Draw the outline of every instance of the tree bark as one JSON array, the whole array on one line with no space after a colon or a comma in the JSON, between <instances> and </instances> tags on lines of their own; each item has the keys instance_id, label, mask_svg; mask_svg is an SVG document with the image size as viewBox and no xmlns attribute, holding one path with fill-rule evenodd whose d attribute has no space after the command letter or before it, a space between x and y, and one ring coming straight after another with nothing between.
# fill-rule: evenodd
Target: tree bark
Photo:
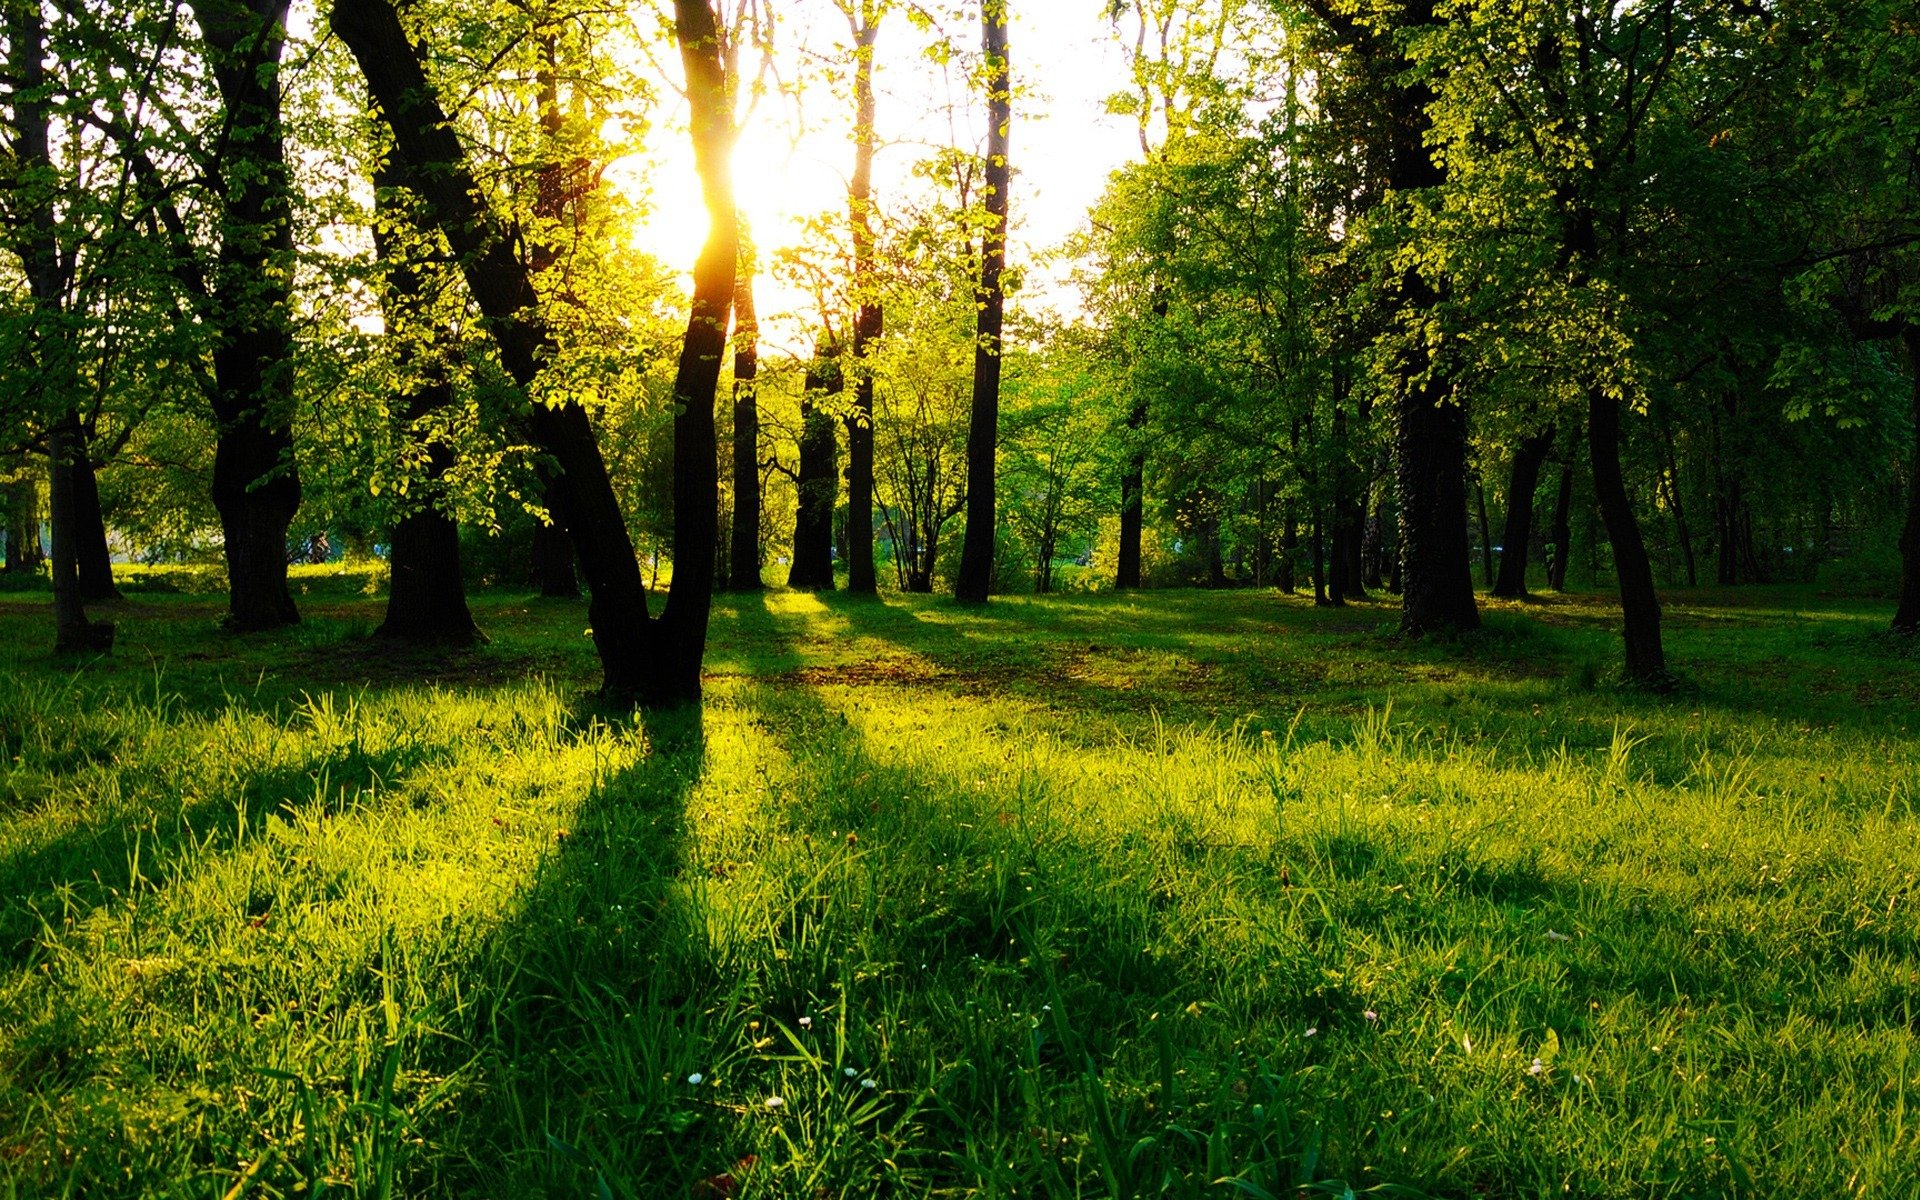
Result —
<instances>
[{"instance_id":1,"label":"tree bark","mask_svg":"<svg viewBox=\"0 0 1920 1200\"><path fill-rule=\"evenodd\" d=\"M446 510L441 481L456 459L452 448L437 436L429 445L423 502L398 520L391 531L388 603L376 636L419 644L466 646L485 640L471 613L465 593L457 523ZM412 188L402 164L388 161L375 169L375 245L382 271L379 293L389 337L399 337L404 348L431 317L426 311L421 275L411 256L419 252L423 231L414 228L411 211ZM408 437L425 417L454 403L445 355L450 352L444 330L433 329L427 362L420 362L410 348L397 356L404 375L418 372L400 406L404 423L401 436Z\"/></svg>"},{"instance_id":2,"label":"tree bark","mask_svg":"<svg viewBox=\"0 0 1920 1200\"><path fill-rule=\"evenodd\" d=\"M1011 91L1006 0L982 0L983 51L987 69L988 129L985 172L987 226L982 239L971 419L968 438L967 511L955 597L964 603L985 603L991 590L996 547L996 503L997 429L1000 395L1004 292L1002 284L1009 216Z\"/></svg>"},{"instance_id":3,"label":"tree bark","mask_svg":"<svg viewBox=\"0 0 1920 1200\"><path fill-rule=\"evenodd\" d=\"M1660 610L1648 556L1625 483L1620 460L1620 402L1597 388L1591 390L1588 399L1589 446L1596 496L1612 550L1623 610L1627 677L1637 683L1659 687L1669 682L1661 639Z\"/></svg>"},{"instance_id":4,"label":"tree bark","mask_svg":"<svg viewBox=\"0 0 1920 1200\"><path fill-rule=\"evenodd\" d=\"M1553 425L1522 440L1513 458L1508 491L1504 533L1498 575L1491 587L1495 597L1520 598L1528 596L1527 575L1529 549L1532 538L1533 510L1541 471L1557 434Z\"/></svg>"},{"instance_id":5,"label":"tree bark","mask_svg":"<svg viewBox=\"0 0 1920 1200\"><path fill-rule=\"evenodd\" d=\"M293 452L292 321L293 232L291 182L283 140L280 65L289 0L193 0L192 9L200 27L225 112L227 135L223 171L220 257L209 293L215 390L213 405L217 434L211 496L221 521L229 581L229 627L243 632L295 623L300 618L287 584L287 533L302 498Z\"/></svg>"},{"instance_id":6,"label":"tree bark","mask_svg":"<svg viewBox=\"0 0 1920 1200\"><path fill-rule=\"evenodd\" d=\"M801 431L796 489L796 510L793 555L788 587L813 590L832 590L835 583L833 564L833 516L837 501L836 441L833 418L822 409L821 398L840 394L845 386L835 347L823 339L809 365L801 407Z\"/></svg>"},{"instance_id":7,"label":"tree bark","mask_svg":"<svg viewBox=\"0 0 1920 1200\"><path fill-rule=\"evenodd\" d=\"M733 513L731 522L730 589L735 592L759 591L763 586L761 554L761 482L759 456L759 416L757 398L758 330L753 291L753 273L748 255L743 252L734 295L734 352L732 466Z\"/></svg>"},{"instance_id":8,"label":"tree bark","mask_svg":"<svg viewBox=\"0 0 1920 1200\"><path fill-rule=\"evenodd\" d=\"M1914 375L1912 399L1915 439L1909 481L1906 518L1900 542L1902 572L1898 606L1891 628L1903 634L1920 634L1920 325L1908 324L1903 331L1903 339Z\"/></svg>"}]
</instances>

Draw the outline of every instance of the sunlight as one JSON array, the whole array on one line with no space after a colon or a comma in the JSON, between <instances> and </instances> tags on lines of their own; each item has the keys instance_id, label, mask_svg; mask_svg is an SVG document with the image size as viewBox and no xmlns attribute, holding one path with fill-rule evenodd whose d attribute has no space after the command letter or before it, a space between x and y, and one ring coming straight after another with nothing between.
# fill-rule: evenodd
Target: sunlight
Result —
<instances>
[{"instance_id":1,"label":"sunlight","mask_svg":"<svg viewBox=\"0 0 1920 1200\"><path fill-rule=\"evenodd\" d=\"M1106 98L1128 85L1127 62L1110 29L1089 6L1019 5L1013 14L1013 60L1018 88L1013 136L1014 194L1010 259L1026 267L1027 299L1069 312L1079 307L1063 272L1038 260L1082 226L1112 171L1139 155L1132 119L1107 113ZM823 214L844 221L847 179L853 159L849 114L835 110L843 102L837 91L817 82L791 97L766 96L743 131L733 157L736 199L759 252L760 273L754 285L763 334L770 346L805 354L819 325L818 299L773 269L780 252L803 248L808 221ZM963 75L951 76L923 56L918 35L898 15L883 31L875 64L879 138L873 186L882 217L919 200L924 184L914 178L914 166L941 144L977 145L981 134ZM609 183L646 202L647 211L633 232L633 242L680 275L686 288L708 227L680 105L662 116L647 151L611 165ZM797 51L791 38L775 52L781 77L795 77ZM961 30L955 38L964 44L972 30Z\"/></svg>"}]
</instances>

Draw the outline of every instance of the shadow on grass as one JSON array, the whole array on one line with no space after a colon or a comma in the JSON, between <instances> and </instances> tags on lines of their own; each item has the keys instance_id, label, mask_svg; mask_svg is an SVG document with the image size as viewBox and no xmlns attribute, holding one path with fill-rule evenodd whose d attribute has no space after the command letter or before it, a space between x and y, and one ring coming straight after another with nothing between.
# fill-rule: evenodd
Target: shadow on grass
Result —
<instances>
[{"instance_id":1,"label":"shadow on grass","mask_svg":"<svg viewBox=\"0 0 1920 1200\"><path fill-rule=\"evenodd\" d=\"M704 922L682 886L688 797L706 771L707 746L703 712L696 707L630 718L589 708L583 719L603 719L644 739L638 761L599 780L573 814L570 826L507 917L467 959L469 1007L452 1040L441 1043L442 1067L465 1080L457 1100L421 1132L439 1160L431 1165L432 1189L443 1194L594 1195L601 1181L683 1174L689 1134L707 1115L685 1077L701 1069L712 1013L705 1002L726 984L710 954Z\"/></svg>"}]
</instances>

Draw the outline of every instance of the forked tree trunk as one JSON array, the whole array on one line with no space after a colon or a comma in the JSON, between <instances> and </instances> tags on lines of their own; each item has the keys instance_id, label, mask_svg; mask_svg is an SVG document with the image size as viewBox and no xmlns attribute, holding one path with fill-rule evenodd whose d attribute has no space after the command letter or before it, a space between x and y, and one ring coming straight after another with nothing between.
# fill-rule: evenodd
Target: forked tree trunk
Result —
<instances>
[{"instance_id":1,"label":"forked tree trunk","mask_svg":"<svg viewBox=\"0 0 1920 1200\"><path fill-rule=\"evenodd\" d=\"M1649 559L1625 483L1620 461L1620 402L1596 388L1589 393L1588 408L1589 445L1596 496L1612 550L1623 610L1626 670L1629 679L1647 686L1663 686L1669 681L1661 638L1661 615Z\"/></svg>"},{"instance_id":2,"label":"forked tree trunk","mask_svg":"<svg viewBox=\"0 0 1920 1200\"><path fill-rule=\"evenodd\" d=\"M676 32L687 74L696 156L709 213L710 234L696 267L693 311L676 376L674 430L675 576L664 617L650 621L639 565L587 414L577 403L532 406L527 433L559 466L551 507L573 538L590 593L589 619L603 668L604 692L612 698L662 706L697 698L712 584L718 482L712 408L734 279L736 216L723 152L728 140L724 74L713 16L703 0L676 0ZM479 203L480 190L450 122L389 0L336 0L330 24L360 64L395 142L395 152L416 174L433 220L450 242L511 378L527 389L556 348L525 265L516 258L507 229Z\"/></svg>"},{"instance_id":3,"label":"forked tree trunk","mask_svg":"<svg viewBox=\"0 0 1920 1200\"><path fill-rule=\"evenodd\" d=\"M996 548L996 503L997 431L1001 381L1004 292L1002 283L1008 227L1010 178L1009 141L1012 84L1008 54L1007 0L982 0L983 53L987 70L988 130L985 171L986 228L982 236L972 403L968 440L966 519L955 597L965 603L984 603L990 594Z\"/></svg>"},{"instance_id":4,"label":"forked tree trunk","mask_svg":"<svg viewBox=\"0 0 1920 1200\"><path fill-rule=\"evenodd\" d=\"M1492 588L1494 597L1519 598L1528 595L1527 576L1529 549L1531 544L1533 512L1540 474L1557 433L1550 424L1545 430L1523 439L1515 453L1511 469L1503 541L1499 562L1499 571Z\"/></svg>"},{"instance_id":5,"label":"forked tree trunk","mask_svg":"<svg viewBox=\"0 0 1920 1200\"><path fill-rule=\"evenodd\" d=\"M1903 331L1903 339L1914 375L1912 402L1915 436L1909 480L1906 518L1900 542L1902 573L1898 605L1892 628L1904 634L1920 634L1920 325L1909 324Z\"/></svg>"},{"instance_id":6,"label":"forked tree trunk","mask_svg":"<svg viewBox=\"0 0 1920 1200\"><path fill-rule=\"evenodd\" d=\"M220 261L208 296L215 338L213 406L217 435L211 495L221 521L229 579L229 627L241 631L278 627L300 619L287 584L287 533L302 497L293 455L292 332L293 225L290 175L283 142L280 68L289 0L194 0L193 6L225 112Z\"/></svg>"},{"instance_id":7,"label":"forked tree trunk","mask_svg":"<svg viewBox=\"0 0 1920 1200\"><path fill-rule=\"evenodd\" d=\"M424 502L396 522L391 533L388 603L378 636L420 644L463 646L486 640L471 615L465 592L457 523L447 510L440 483L456 461L452 448L437 435L428 446ZM407 348L431 315L426 311L423 283L412 256L422 247L425 231L415 229L411 211L412 193L403 167L390 161L375 169L375 244L383 274L379 291L389 336L399 336ZM401 437L409 437L424 418L451 405L455 399L444 355L450 352L444 332L436 327L430 339L429 361L419 363L410 348L399 355L404 374L418 372L400 406L404 422Z\"/></svg>"},{"instance_id":8,"label":"forked tree trunk","mask_svg":"<svg viewBox=\"0 0 1920 1200\"><path fill-rule=\"evenodd\" d=\"M752 269L748 255L743 252L734 295L734 349L732 467L733 512L731 521L730 588L734 592L757 591L763 587L761 553L761 483L759 457L759 418L757 395L758 329L754 303Z\"/></svg>"},{"instance_id":9,"label":"forked tree trunk","mask_svg":"<svg viewBox=\"0 0 1920 1200\"><path fill-rule=\"evenodd\" d=\"M822 399L842 393L844 383L835 348L823 340L809 365L801 407L801 430L796 488L796 509L793 557L787 585L796 589L831 590L835 583L833 567L833 517L838 495L837 453L834 418L822 409Z\"/></svg>"}]
</instances>

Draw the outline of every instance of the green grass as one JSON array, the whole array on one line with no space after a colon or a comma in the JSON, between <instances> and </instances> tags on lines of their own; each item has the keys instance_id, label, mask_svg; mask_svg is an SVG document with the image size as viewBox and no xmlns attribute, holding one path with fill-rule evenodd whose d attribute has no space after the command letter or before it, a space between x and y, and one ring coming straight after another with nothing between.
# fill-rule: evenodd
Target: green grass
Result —
<instances>
[{"instance_id":1,"label":"green grass","mask_svg":"<svg viewBox=\"0 0 1920 1200\"><path fill-rule=\"evenodd\" d=\"M633 717L597 709L582 606L491 594L477 605L493 644L446 660L369 645L379 606L361 579L312 578L297 630L238 639L217 632L218 596L143 594L119 606L116 655L81 667L51 661L43 594L0 598L0 1194L27 1196L1333 1196L1389 1185L1437 1196L1913 1196L1920 1184L1917 658L1884 635L1885 608L1767 590L1671 596L1668 649L1687 686L1667 699L1612 687L1613 613L1578 599L1489 607L1487 633L1455 643L1398 644L1383 603L1332 611L1264 593L1005 598L982 612L897 596L880 603L781 592L722 603L714 627L702 713Z\"/></svg>"}]
</instances>

